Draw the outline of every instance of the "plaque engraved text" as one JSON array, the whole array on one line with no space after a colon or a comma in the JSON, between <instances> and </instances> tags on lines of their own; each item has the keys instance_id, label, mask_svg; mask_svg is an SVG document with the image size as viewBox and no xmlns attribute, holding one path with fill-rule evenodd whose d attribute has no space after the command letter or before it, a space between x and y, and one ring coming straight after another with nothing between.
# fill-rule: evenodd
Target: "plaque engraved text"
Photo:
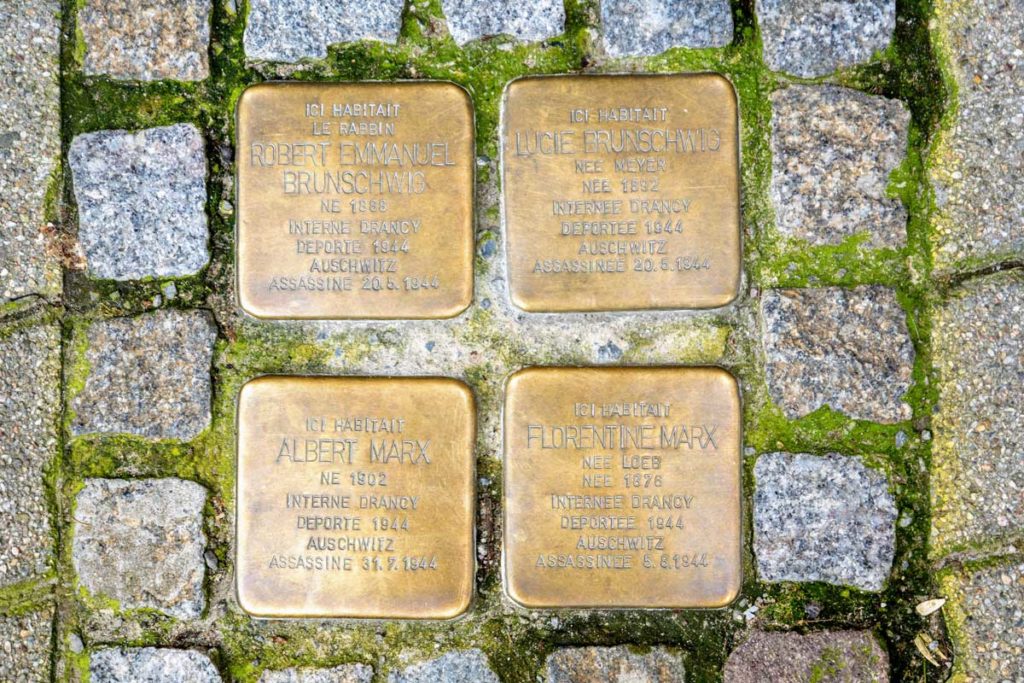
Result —
<instances>
[{"instance_id":1,"label":"plaque engraved text","mask_svg":"<svg viewBox=\"0 0 1024 683\"><path fill-rule=\"evenodd\" d=\"M514 80L506 89L503 111L503 200L511 298L521 309L538 312L702 308L726 305L737 296L740 278L738 119L735 91L724 77L712 74L682 75L545 77Z\"/></svg>"},{"instance_id":2,"label":"plaque engraved text","mask_svg":"<svg viewBox=\"0 0 1024 683\"><path fill-rule=\"evenodd\" d=\"M473 461L474 407L469 389L455 380L440 379L313 378L267 377L254 380L243 388L239 401L238 469L238 599L245 610L261 617L334 617L449 618L462 613L470 603L473 581Z\"/></svg>"},{"instance_id":3,"label":"plaque engraved text","mask_svg":"<svg viewBox=\"0 0 1024 683\"><path fill-rule=\"evenodd\" d=\"M653 368L573 369L549 368L523 370L509 380L505 416L505 535L504 564L508 594L518 603L533 608L654 608L721 607L732 601L740 589L740 414L737 384L730 374L717 368Z\"/></svg>"},{"instance_id":4,"label":"plaque engraved text","mask_svg":"<svg viewBox=\"0 0 1024 683\"><path fill-rule=\"evenodd\" d=\"M300 318L423 318L455 316L469 305L472 295L473 114L467 93L452 83L263 84L246 89L238 105L238 279L240 304L248 313L259 317Z\"/></svg>"}]
</instances>

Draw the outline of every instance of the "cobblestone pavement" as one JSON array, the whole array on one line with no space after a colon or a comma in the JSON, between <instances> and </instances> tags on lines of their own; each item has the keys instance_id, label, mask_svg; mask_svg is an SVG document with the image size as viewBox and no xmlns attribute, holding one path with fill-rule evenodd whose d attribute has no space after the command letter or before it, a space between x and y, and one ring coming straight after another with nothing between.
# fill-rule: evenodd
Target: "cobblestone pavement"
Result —
<instances>
[{"instance_id":1,"label":"cobblestone pavement","mask_svg":"<svg viewBox=\"0 0 1024 683\"><path fill-rule=\"evenodd\" d=\"M1024 0L743 0L387 1L345 0L6 0L0 14L0 384L0 681L218 681L322 683L676 681L1024 681L1024 168ZM235 403L243 383L263 374L432 375L460 378L473 389L478 411L475 599L467 615L451 622L256 620L241 611L234 592ZM739 378L744 402L744 582L739 600L721 611L526 611L502 593L501 408L506 377L531 365L721 365ZM449 321L267 322L242 315L235 300L235 102L247 85L287 77L313 81L440 79L462 84L473 99L476 131L475 290L471 308ZM529 315L509 303L499 196L500 95L507 81L530 73L722 72L735 86L741 114L744 280L740 298L721 310Z\"/></svg>"}]
</instances>

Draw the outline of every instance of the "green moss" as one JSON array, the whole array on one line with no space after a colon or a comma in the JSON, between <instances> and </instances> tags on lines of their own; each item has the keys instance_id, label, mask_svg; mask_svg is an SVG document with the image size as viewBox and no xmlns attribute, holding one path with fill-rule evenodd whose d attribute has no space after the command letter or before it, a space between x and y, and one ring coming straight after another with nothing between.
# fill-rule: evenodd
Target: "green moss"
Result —
<instances>
[{"instance_id":1,"label":"green moss","mask_svg":"<svg viewBox=\"0 0 1024 683\"><path fill-rule=\"evenodd\" d=\"M76 653L72 651L69 642L63 642L60 648L61 657L65 667L65 680L72 681L76 683L90 683L91 679L89 666L90 662L90 658L88 652L84 650L81 652Z\"/></svg>"},{"instance_id":2,"label":"green moss","mask_svg":"<svg viewBox=\"0 0 1024 683\"><path fill-rule=\"evenodd\" d=\"M43 576L0 587L0 617L19 617L39 611L51 605L53 601L56 579L53 574L48 573Z\"/></svg>"},{"instance_id":3,"label":"green moss","mask_svg":"<svg viewBox=\"0 0 1024 683\"><path fill-rule=\"evenodd\" d=\"M842 671L845 667L845 663L841 652L835 648L828 647L823 650L819 659L812 668L808 683L822 683L826 681L832 680L841 675Z\"/></svg>"},{"instance_id":4,"label":"green moss","mask_svg":"<svg viewBox=\"0 0 1024 683\"><path fill-rule=\"evenodd\" d=\"M58 323L61 316L61 310L56 307L47 305L37 297L9 302L9 307L5 309L0 309L0 342L5 341L13 335L32 327Z\"/></svg>"},{"instance_id":5,"label":"green moss","mask_svg":"<svg viewBox=\"0 0 1024 683\"><path fill-rule=\"evenodd\" d=\"M661 328L656 336L650 335L649 331L639 330L628 331L624 336L628 347L621 360L628 364L637 364L647 362L649 353L655 345L671 348L671 363L698 365L712 365L720 362L726 354L728 341L734 329L725 319L699 317L684 321L671 323Z\"/></svg>"},{"instance_id":6,"label":"green moss","mask_svg":"<svg viewBox=\"0 0 1024 683\"><path fill-rule=\"evenodd\" d=\"M64 398L65 404L63 426L63 433L70 434L76 415L71 407L76 396L83 391L91 371L91 365L88 359L88 322L85 320L71 321L65 326L64 339Z\"/></svg>"}]
</instances>

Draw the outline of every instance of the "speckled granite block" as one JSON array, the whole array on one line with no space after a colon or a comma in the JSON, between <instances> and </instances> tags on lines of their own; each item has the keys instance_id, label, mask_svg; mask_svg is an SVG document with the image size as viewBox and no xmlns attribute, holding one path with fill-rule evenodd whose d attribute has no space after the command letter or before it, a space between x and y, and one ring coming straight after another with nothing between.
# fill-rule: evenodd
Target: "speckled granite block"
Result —
<instances>
[{"instance_id":1,"label":"speckled granite block","mask_svg":"<svg viewBox=\"0 0 1024 683\"><path fill-rule=\"evenodd\" d=\"M91 654L89 667L90 683L185 683L220 683L221 677L207 656L198 652L187 650L148 648L121 648L101 649Z\"/></svg>"},{"instance_id":2,"label":"speckled granite block","mask_svg":"<svg viewBox=\"0 0 1024 683\"><path fill-rule=\"evenodd\" d=\"M371 3L360 0L335 0L329 3L318 0L250 0L248 20L244 36L244 48L248 59L282 62L296 62L305 58L323 58L327 56L327 47L333 44L363 40L375 40L392 43L397 40L400 28L403 0L377 0Z\"/></svg>"},{"instance_id":3,"label":"speckled granite block","mask_svg":"<svg viewBox=\"0 0 1024 683\"><path fill-rule=\"evenodd\" d=\"M838 69L870 61L875 52L885 50L891 42L895 26L895 0L756 0L756 11L762 37L764 59L770 69L808 78L826 75Z\"/></svg>"},{"instance_id":4,"label":"speckled granite block","mask_svg":"<svg viewBox=\"0 0 1024 683\"><path fill-rule=\"evenodd\" d=\"M211 362L216 332L211 316L203 311L181 311L168 309L131 318L117 318L93 323L87 331L88 347L86 355L90 370L83 389L70 403L75 415L71 428L74 435L93 433L128 433L150 438L191 440L210 423Z\"/></svg>"},{"instance_id":5,"label":"speckled granite block","mask_svg":"<svg viewBox=\"0 0 1024 683\"><path fill-rule=\"evenodd\" d=\"M1018 0L938 0L935 5L937 39L949 50L948 64L957 85L955 116L951 129L940 134L931 154L931 172L939 210L934 219L933 255L937 269L945 271L969 268L1024 255L1024 54L1020 40L1024 33L1024 4Z\"/></svg>"},{"instance_id":6,"label":"speckled granite block","mask_svg":"<svg viewBox=\"0 0 1024 683\"><path fill-rule=\"evenodd\" d=\"M209 74L208 53L210 37L211 0L86 0L78 15L78 28L85 43L84 72L88 74L103 74L118 79L148 81L168 79L187 81L204 80Z\"/></svg>"},{"instance_id":7,"label":"speckled granite block","mask_svg":"<svg viewBox=\"0 0 1024 683\"><path fill-rule=\"evenodd\" d=\"M44 472L58 452L57 427L60 411L60 331L57 325L41 325L18 330L0 341L0 586L17 582L43 574L48 570L53 546L50 524L50 513L45 491Z\"/></svg>"},{"instance_id":8,"label":"speckled granite block","mask_svg":"<svg viewBox=\"0 0 1024 683\"><path fill-rule=\"evenodd\" d=\"M36 612L18 616L0 616L0 681L7 683L45 683L50 681L50 658L53 611L49 606Z\"/></svg>"},{"instance_id":9,"label":"speckled granite block","mask_svg":"<svg viewBox=\"0 0 1024 683\"><path fill-rule=\"evenodd\" d=\"M910 386L915 355L903 311L899 306L891 289L879 286L851 288L828 288L792 290L766 290L762 296L767 383L772 399L790 419L802 417L826 405L853 418L888 423L909 419L912 411L903 398Z\"/></svg>"},{"instance_id":10,"label":"speckled granite block","mask_svg":"<svg viewBox=\"0 0 1024 683\"><path fill-rule=\"evenodd\" d=\"M1024 340L1024 276L1011 272L971 280L935 312L933 324L933 357L938 376L938 410L933 419L932 524L933 553L939 554L971 543L1017 535L1024 526Z\"/></svg>"},{"instance_id":11,"label":"speckled granite block","mask_svg":"<svg viewBox=\"0 0 1024 683\"><path fill-rule=\"evenodd\" d=\"M733 40L733 21L729 0L602 0L601 5L602 34L605 50L611 57L656 55L674 47L705 48L726 46Z\"/></svg>"},{"instance_id":12,"label":"speckled granite block","mask_svg":"<svg viewBox=\"0 0 1024 683\"><path fill-rule=\"evenodd\" d=\"M644 654L635 653L625 646L612 647L585 647L560 649L546 659L546 683L590 683L596 681L641 681L645 683L681 683L685 680L683 663L680 657L662 648L655 648Z\"/></svg>"},{"instance_id":13,"label":"speckled granite block","mask_svg":"<svg viewBox=\"0 0 1024 683\"><path fill-rule=\"evenodd\" d=\"M1024 564L1017 561L1008 564L996 565L974 571L961 569L944 577L941 582L943 593L950 600L944 608L947 622L954 624L954 675L950 681L1024 681Z\"/></svg>"},{"instance_id":14,"label":"speckled granite block","mask_svg":"<svg viewBox=\"0 0 1024 683\"><path fill-rule=\"evenodd\" d=\"M349 664L330 668L319 669L303 668L293 668L275 671L265 670L260 678L258 683L371 683L373 676L373 667L361 664Z\"/></svg>"},{"instance_id":15,"label":"speckled granite block","mask_svg":"<svg viewBox=\"0 0 1024 683\"><path fill-rule=\"evenodd\" d=\"M534 0L530 2L518 2L514 0L441 0L450 33L457 43L462 44L485 37L503 34L510 35L517 40L535 42L561 34L564 30L565 16L563 2L559 0Z\"/></svg>"},{"instance_id":16,"label":"speckled granite block","mask_svg":"<svg viewBox=\"0 0 1024 683\"><path fill-rule=\"evenodd\" d=\"M79 218L79 240L86 257L89 274L94 277L121 280L188 275L199 271L209 261L206 204L206 166L204 142L201 132L189 123L134 132L122 131L101 131L77 136L70 145L69 158Z\"/></svg>"},{"instance_id":17,"label":"speckled granite block","mask_svg":"<svg viewBox=\"0 0 1024 683\"><path fill-rule=\"evenodd\" d=\"M882 590L890 571L895 551L896 506L884 474L863 465L858 458L834 454L819 456L807 454L769 453L759 457L755 466L754 521L754 552L760 579L767 581L821 581L873 591Z\"/></svg>"},{"instance_id":18,"label":"speckled granite block","mask_svg":"<svg viewBox=\"0 0 1024 683\"><path fill-rule=\"evenodd\" d=\"M199 618L206 602L203 590L205 538L202 513L206 498L206 489L193 482L171 478L135 480L88 479L75 500L72 558L79 584L93 594L115 599L124 608L152 608L182 619Z\"/></svg>"},{"instance_id":19,"label":"speckled granite block","mask_svg":"<svg viewBox=\"0 0 1024 683\"><path fill-rule=\"evenodd\" d=\"M499 683L499 679L491 669L484 653L477 648L447 653L435 659L409 666L389 674L387 683Z\"/></svg>"},{"instance_id":20,"label":"speckled granite block","mask_svg":"<svg viewBox=\"0 0 1024 683\"><path fill-rule=\"evenodd\" d=\"M729 655L724 672L724 683L765 683L771 681L782 683L813 681L833 683L887 683L889 679L889 663L887 653L872 634L866 631L821 631L803 635L796 633L754 631Z\"/></svg>"},{"instance_id":21,"label":"speckled granite block","mask_svg":"<svg viewBox=\"0 0 1024 683\"><path fill-rule=\"evenodd\" d=\"M910 113L901 102L834 86L792 86L775 92L771 97L773 111L771 127L772 173L770 192L776 215L776 225L782 234L808 241L812 245L838 244L852 235L866 232L871 248L900 248L906 244L907 212L899 199L886 196L890 174L906 156Z\"/></svg>"},{"instance_id":22,"label":"speckled granite block","mask_svg":"<svg viewBox=\"0 0 1024 683\"><path fill-rule=\"evenodd\" d=\"M53 297L61 293L61 253L54 226L46 224L44 203L60 153L60 108L59 72L61 4L58 0L6 0L0 10L0 117L0 304L31 294Z\"/></svg>"}]
</instances>

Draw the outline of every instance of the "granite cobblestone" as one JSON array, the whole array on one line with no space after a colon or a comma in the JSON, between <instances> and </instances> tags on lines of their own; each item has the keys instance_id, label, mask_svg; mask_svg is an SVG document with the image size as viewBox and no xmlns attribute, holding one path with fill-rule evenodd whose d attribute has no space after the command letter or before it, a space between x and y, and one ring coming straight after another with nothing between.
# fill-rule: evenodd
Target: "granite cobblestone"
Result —
<instances>
[{"instance_id":1,"label":"granite cobblestone","mask_svg":"<svg viewBox=\"0 0 1024 683\"><path fill-rule=\"evenodd\" d=\"M786 236L802 239L813 245L836 245L855 234L866 234L868 247L901 249L906 243L907 211L898 198L888 196L890 175L904 159L907 150L910 113L902 102L835 86L791 86L772 93L772 176L770 192L779 231Z\"/></svg>"},{"instance_id":2,"label":"granite cobblestone","mask_svg":"<svg viewBox=\"0 0 1024 683\"><path fill-rule=\"evenodd\" d=\"M89 664L90 683L185 683L220 683L222 679L208 656L195 651L147 647L143 648L105 648L92 653Z\"/></svg>"},{"instance_id":3,"label":"granite cobblestone","mask_svg":"<svg viewBox=\"0 0 1024 683\"><path fill-rule=\"evenodd\" d=\"M79 135L73 140L68 154L79 218L79 240L84 252L89 273L92 277L120 280L192 275L207 263L206 171L205 147L202 133L190 123L136 131L101 131Z\"/></svg>"},{"instance_id":4,"label":"granite cobblestone","mask_svg":"<svg viewBox=\"0 0 1024 683\"><path fill-rule=\"evenodd\" d=\"M970 280L934 313L933 356L938 378L938 409L933 419L932 536L934 553L939 554L970 545L1020 536L1024 521L1024 405L1024 280L1019 273L1011 272Z\"/></svg>"},{"instance_id":5,"label":"granite cobblestone","mask_svg":"<svg viewBox=\"0 0 1024 683\"><path fill-rule=\"evenodd\" d=\"M563 32L565 17L564 4L559 0L537 0L527 3L504 0L441 0L449 30L454 40L461 45L490 36L509 35L519 41L534 42L550 38Z\"/></svg>"},{"instance_id":6,"label":"granite cobblestone","mask_svg":"<svg viewBox=\"0 0 1024 683\"><path fill-rule=\"evenodd\" d=\"M73 435L127 433L153 439L191 440L207 427L211 418L211 363L216 330L210 315L202 311L183 311L167 309L131 318L117 318L93 323L87 330L88 346L86 357L90 370L83 389L70 401L74 415L72 430Z\"/></svg>"},{"instance_id":7,"label":"granite cobblestone","mask_svg":"<svg viewBox=\"0 0 1024 683\"><path fill-rule=\"evenodd\" d=\"M337 0L331 3L318 0L250 0L248 19L244 35L245 55L251 60L282 62L296 62L306 59L321 59L327 56L328 47L335 44L365 40L393 43L398 39L404 0L379 0L368 4L359 0Z\"/></svg>"},{"instance_id":8,"label":"granite cobblestone","mask_svg":"<svg viewBox=\"0 0 1024 683\"><path fill-rule=\"evenodd\" d=\"M50 508L46 493L45 476L58 454L57 422L60 411L60 330L56 324L41 324L16 331L0 341L0 586L40 576L49 569L53 553Z\"/></svg>"},{"instance_id":9,"label":"granite cobblestone","mask_svg":"<svg viewBox=\"0 0 1024 683\"><path fill-rule=\"evenodd\" d=\"M181 619L194 619L200 617L206 603L204 590L206 538L203 527L203 510L207 497L205 489L196 483L173 478L133 480L88 479L76 498L72 551L72 559L79 584L93 594L117 600L123 609L152 608Z\"/></svg>"},{"instance_id":10,"label":"granite cobblestone","mask_svg":"<svg viewBox=\"0 0 1024 683\"><path fill-rule=\"evenodd\" d=\"M764 59L769 68L805 78L814 78L827 75L839 69L869 62L875 53L883 51L890 45L896 25L896 0L756 0L756 10L762 38Z\"/></svg>"},{"instance_id":11,"label":"granite cobblestone","mask_svg":"<svg viewBox=\"0 0 1024 683\"><path fill-rule=\"evenodd\" d=\"M86 74L107 75L116 79L146 81L169 79L184 81L198 81L209 77L209 52L212 0L82 0L78 16L78 25L85 48L83 69Z\"/></svg>"},{"instance_id":12,"label":"granite cobblestone","mask_svg":"<svg viewBox=\"0 0 1024 683\"><path fill-rule=\"evenodd\" d=\"M602 0L601 5L602 33L605 51L612 57L657 55L673 47L702 48L722 47L732 42L733 30L732 11L728 0Z\"/></svg>"},{"instance_id":13,"label":"granite cobblestone","mask_svg":"<svg viewBox=\"0 0 1024 683\"><path fill-rule=\"evenodd\" d=\"M884 474L867 467L856 457L833 454L818 456L807 454L769 453L759 457L754 469L755 489L753 505L754 549L760 579L771 582L790 581L820 581L840 585L850 585L866 591L880 591L887 581L895 553L896 505Z\"/></svg>"},{"instance_id":14,"label":"granite cobblestone","mask_svg":"<svg viewBox=\"0 0 1024 683\"><path fill-rule=\"evenodd\" d=\"M904 317L893 290L879 286L862 286L850 289L835 287L764 291L761 303L768 389L773 400L790 420L803 417L824 406L842 412L855 419L892 423L911 418L911 410L904 398L911 384L915 352Z\"/></svg>"},{"instance_id":15,"label":"granite cobblestone","mask_svg":"<svg viewBox=\"0 0 1024 683\"><path fill-rule=\"evenodd\" d=\"M61 5L60 0L7 0L0 12L0 92L0 304L31 295L53 298L61 293L61 251L55 225L47 223L47 193L53 187L60 154L60 123L59 52Z\"/></svg>"}]
</instances>

